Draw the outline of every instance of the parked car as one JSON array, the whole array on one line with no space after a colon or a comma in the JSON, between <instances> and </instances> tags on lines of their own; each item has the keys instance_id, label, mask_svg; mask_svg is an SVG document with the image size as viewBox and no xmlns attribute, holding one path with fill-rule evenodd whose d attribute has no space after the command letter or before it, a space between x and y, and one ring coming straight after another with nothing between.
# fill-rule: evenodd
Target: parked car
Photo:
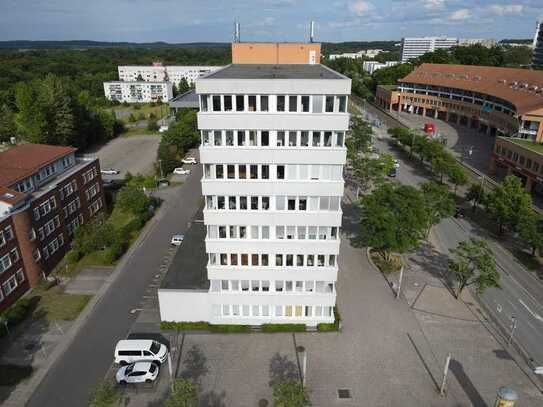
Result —
<instances>
[{"instance_id":1,"label":"parked car","mask_svg":"<svg viewBox=\"0 0 543 407\"><path fill-rule=\"evenodd\" d=\"M184 239L184 235L180 234L179 234L172 236L171 240L171 244L176 246L180 246L182 243Z\"/></svg>"},{"instance_id":2,"label":"parked car","mask_svg":"<svg viewBox=\"0 0 543 407\"><path fill-rule=\"evenodd\" d=\"M182 167L178 167L173 170L173 174L182 175L186 175L190 174L190 170L184 169Z\"/></svg>"},{"instance_id":3,"label":"parked car","mask_svg":"<svg viewBox=\"0 0 543 407\"><path fill-rule=\"evenodd\" d=\"M120 174L120 170L112 168L108 168L110 169L102 169L101 172L102 174L107 175L115 175Z\"/></svg>"},{"instance_id":4,"label":"parked car","mask_svg":"<svg viewBox=\"0 0 543 407\"><path fill-rule=\"evenodd\" d=\"M393 167L395 168L393 168L389 171L387 175L389 176L387 177L391 177L393 178L397 176L397 168Z\"/></svg>"},{"instance_id":5,"label":"parked car","mask_svg":"<svg viewBox=\"0 0 543 407\"><path fill-rule=\"evenodd\" d=\"M185 157L182 161L183 164L197 164L197 162L195 158L193 157Z\"/></svg>"},{"instance_id":6,"label":"parked car","mask_svg":"<svg viewBox=\"0 0 543 407\"><path fill-rule=\"evenodd\" d=\"M141 361L155 361L159 363L163 363L167 360L168 352L167 346L155 340L135 340L129 339L127 340L120 340L116 346L114 356L115 363L123 365Z\"/></svg>"},{"instance_id":7,"label":"parked car","mask_svg":"<svg viewBox=\"0 0 543 407\"><path fill-rule=\"evenodd\" d=\"M150 383L155 381L158 376L160 370L159 366L155 363L147 361L143 361L129 364L120 368L119 369L116 374L116 379L117 383L124 385L131 383Z\"/></svg>"}]
</instances>

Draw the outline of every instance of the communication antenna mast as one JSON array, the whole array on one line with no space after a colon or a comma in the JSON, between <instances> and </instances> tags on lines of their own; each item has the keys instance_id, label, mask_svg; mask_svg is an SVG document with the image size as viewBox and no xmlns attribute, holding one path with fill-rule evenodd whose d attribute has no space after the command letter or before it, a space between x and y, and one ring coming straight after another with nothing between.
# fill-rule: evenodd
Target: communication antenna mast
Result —
<instances>
[{"instance_id":1,"label":"communication antenna mast","mask_svg":"<svg viewBox=\"0 0 543 407\"><path fill-rule=\"evenodd\" d=\"M312 21L310 23L310 43L313 43L314 41L314 31L315 23L316 22Z\"/></svg>"},{"instance_id":2,"label":"communication antenna mast","mask_svg":"<svg viewBox=\"0 0 543 407\"><path fill-rule=\"evenodd\" d=\"M235 43L239 43L240 41L240 23L237 21L235 21L234 24L234 41Z\"/></svg>"}]
</instances>

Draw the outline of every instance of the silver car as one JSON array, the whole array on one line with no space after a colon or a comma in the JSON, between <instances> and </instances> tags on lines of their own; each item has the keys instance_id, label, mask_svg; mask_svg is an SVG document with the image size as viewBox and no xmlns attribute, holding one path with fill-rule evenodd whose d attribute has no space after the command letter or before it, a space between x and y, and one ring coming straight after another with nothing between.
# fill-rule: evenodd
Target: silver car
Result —
<instances>
[{"instance_id":1,"label":"silver car","mask_svg":"<svg viewBox=\"0 0 543 407\"><path fill-rule=\"evenodd\" d=\"M152 362L143 361L126 365L122 367L117 371L116 375L116 379L117 383L124 385L131 383L150 383L156 380L158 376L160 369L158 365Z\"/></svg>"}]
</instances>

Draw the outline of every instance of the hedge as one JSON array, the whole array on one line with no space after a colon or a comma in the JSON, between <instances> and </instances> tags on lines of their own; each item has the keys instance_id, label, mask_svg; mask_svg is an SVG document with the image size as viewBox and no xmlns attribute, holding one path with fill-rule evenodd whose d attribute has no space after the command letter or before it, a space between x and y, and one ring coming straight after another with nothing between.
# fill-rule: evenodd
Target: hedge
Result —
<instances>
[{"instance_id":1,"label":"hedge","mask_svg":"<svg viewBox=\"0 0 543 407\"><path fill-rule=\"evenodd\" d=\"M340 327L341 317L337 308L338 307L334 307L334 311L335 321L332 323L319 323L317 326L317 330L320 332L339 331Z\"/></svg>"},{"instance_id":2,"label":"hedge","mask_svg":"<svg viewBox=\"0 0 543 407\"><path fill-rule=\"evenodd\" d=\"M219 333L247 333L251 330L250 326L246 325L211 325L210 323L209 328L210 332Z\"/></svg>"},{"instance_id":3,"label":"hedge","mask_svg":"<svg viewBox=\"0 0 543 407\"><path fill-rule=\"evenodd\" d=\"M215 333L245 333L250 332L250 326L246 325L214 325L203 321L195 322L180 322L162 321L161 324L161 329L168 330L206 330Z\"/></svg>"},{"instance_id":4,"label":"hedge","mask_svg":"<svg viewBox=\"0 0 543 407\"><path fill-rule=\"evenodd\" d=\"M262 324L261 327L262 332L268 333L285 332L306 332L306 324Z\"/></svg>"}]
</instances>

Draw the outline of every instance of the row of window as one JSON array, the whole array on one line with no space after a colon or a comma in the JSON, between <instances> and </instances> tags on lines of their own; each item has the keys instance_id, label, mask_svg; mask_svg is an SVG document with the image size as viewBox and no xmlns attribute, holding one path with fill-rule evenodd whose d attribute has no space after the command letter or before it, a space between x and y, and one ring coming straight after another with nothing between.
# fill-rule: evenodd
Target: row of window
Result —
<instances>
[{"instance_id":1,"label":"row of window","mask_svg":"<svg viewBox=\"0 0 543 407\"><path fill-rule=\"evenodd\" d=\"M226 304L222 305L214 304L212 307L212 315L215 317L266 317L270 318L277 317L296 317L301 318L306 317L310 318L329 317L333 317L333 307L327 306L315 306L293 305L248 305Z\"/></svg>"},{"instance_id":2,"label":"row of window","mask_svg":"<svg viewBox=\"0 0 543 407\"><path fill-rule=\"evenodd\" d=\"M43 257L46 260L56 252L64 245L64 238L62 233L60 233L60 234L42 249Z\"/></svg>"},{"instance_id":3,"label":"row of window","mask_svg":"<svg viewBox=\"0 0 543 407\"><path fill-rule=\"evenodd\" d=\"M71 201L64 207L63 206L64 218L66 219L70 215L74 213L79 209L81 208L81 202L79 197L76 197L75 199Z\"/></svg>"},{"instance_id":4,"label":"row of window","mask_svg":"<svg viewBox=\"0 0 543 407\"><path fill-rule=\"evenodd\" d=\"M275 292L298 293L309 293L330 294L335 292L335 286L334 282L325 281L303 280L294 281L286 280L275 280L270 282L269 280L211 280L210 290L213 292Z\"/></svg>"},{"instance_id":5,"label":"row of window","mask_svg":"<svg viewBox=\"0 0 543 407\"><path fill-rule=\"evenodd\" d=\"M223 179L244 180L248 179L265 180L313 180L342 181L343 165L313 164L293 164L281 165L253 164L249 165L241 164L204 164L204 179Z\"/></svg>"},{"instance_id":6,"label":"row of window","mask_svg":"<svg viewBox=\"0 0 543 407\"><path fill-rule=\"evenodd\" d=\"M0 247L4 246L7 242L15 238L11 225L7 225L4 229L0 229Z\"/></svg>"},{"instance_id":7,"label":"row of window","mask_svg":"<svg viewBox=\"0 0 543 407\"><path fill-rule=\"evenodd\" d=\"M539 163L518 153L496 144L496 153L501 156L506 158L531 171L543 175L543 166Z\"/></svg>"},{"instance_id":8,"label":"row of window","mask_svg":"<svg viewBox=\"0 0 543 407\"><path fill-rule=\"evenodd\" d=\"M68 197L72 194L78 189L77 182L74 178L72 181L68 183L60 189L60 196L62 200L63 200Z\"/></svg>"},{"instance_id":9,"label":"row of window","mask_svg":"<svg viewBox=\"0 0 543 407\"><path fill-rule=\"evenodd\" d=\"M83 182L85 184L86 184L92 180L97 177L97 170L95 166L90 169L86 171L82 174Z\"/></svg>"},{"instance_id":10,"label":"row of window","mask_svg":"<svg viewBox=\"0 0 543 407\"><path fill-rule=\"evenodd\" d=\"M0 258L0 273L2 273L8 270L11 266L17 262L20 258L17 248L15 248L11 250L11 251Z\"/></svg>"},{"instance_id":11,"label":"row of window","mask_svg":"<svg viewBox=\"0 0 543 407\"><path fill-rule=\"evenodd\" d=\"M266 210L291 211L340 211L340 197L336 196L285 196L281 195L275 196L212 196L208 195L206 198L206 208L210 210Z\"/></svg>"},{"instance_id":12,"label":"row of window","mask_svg":"<svg viewBox=\"0 0 543 407\"><path fill-rule=\"evenodd\" d=\"M101 209L103 205L102 201L103 200L99 198L90 205L89 206L89 212L91 217Z\"/></svg>"},{"instance_id":13,"label":"row of window","mask_svg":"<svg viewBox=\"0 0 543 407\"><path fill-rule=\"evenodd\" d=\"M43 226L38 229L38 234L40 241L44 240L46 236L48 236L60 227L60 219L58 215L57 215Z\"/></svg>"},{"instance_id":14,"label":"row of window","mask_svg":"<svg viewBox=\"0 0 543 407\"><path fill-rule=\"evenodd\" d=\"M207 225L207 237L210 239L286 239L313 240L337 240L338 236L338 227L318 226L277 226L270 228L270 226L259 226L255 225L249 226L225 225Z\"/></svg>"},{"instance_id":15,"label":"row of window","mask_svg":"<svg viewBox=\"0 0 543 407\"><path fill-rule=\"evenodd\" d=\"M17 272L2 284L2 288L0 291L0 302L4 301L4 298L11 294L21 283L25 281L25 277L22 269L19 269Z\"/></svg>"},{"instance_id":16,"label":"row of window","mask_svg":"<svg viewBox=\"0 0 543 407\"><path fill-rule=\"evenodd\" d=\"M54 196L51 196L51 197L42 203L37 207L33 209L34 218L37 222L41 217L45 216L49 213L56 208L56 200Z\"/></svg>"},{"instance_id":17,"label":"row of window","mask_svg":"<svg viewBox=\"0 0 543 407\"><path fill-rule=\"evenodd\" d=\"M100 189L99 185L98 183L94 183L92 186L85 190L85 193L87 200L88 201L93 198L97 195Z\"/></svg>"},{"instance_id":18,"label":"row of window","mask_svg":"<svg viewBox=\"0 0 543 407\"><path fill-rule=\"evenodd\" d=\"M287 112L296 113L345 113L347 110L347 95L336 96L332 95L237 95L200 95L200 110L203 112L278 112L283 113Z\"/></svg>"},{"instance_id":19,"label":"row of window","mask_svg":"<svg viewBox=\"0 0 543 407\"><path fill-rule=\"evenodd\" d=\"M83 225L84 221L82 214L79 214L78 217L74 218L72 221L67 223L66 226L67 232L69 236L73 235L79 226Z\"/></svg>"},{"instance_id":20,"label":"row of window","mask_svg":"<svg viewBox=\"0 0 543 407\"><path fill-rule=\"evenodd\" d=\"M213 253L208 253L209 265L232 266L273 266L270 262L269 259L275 257L274 265L278 267L336 267L336 255L312 254L255 254L221 253L217 254Z\"/></svg>"},{"instance_id":21,"label":"row of window","mask_svg":"<svg viewBox=\"0 0 543 407\"><path fill-rule=\"evenodd\" d=\"M202 133L202 143L204 146L267 147L271 146L282 147L344 147L345 137L345 132L319 131L278 131L256 130L204 130Z\"/></svg>"}]
</instances>

